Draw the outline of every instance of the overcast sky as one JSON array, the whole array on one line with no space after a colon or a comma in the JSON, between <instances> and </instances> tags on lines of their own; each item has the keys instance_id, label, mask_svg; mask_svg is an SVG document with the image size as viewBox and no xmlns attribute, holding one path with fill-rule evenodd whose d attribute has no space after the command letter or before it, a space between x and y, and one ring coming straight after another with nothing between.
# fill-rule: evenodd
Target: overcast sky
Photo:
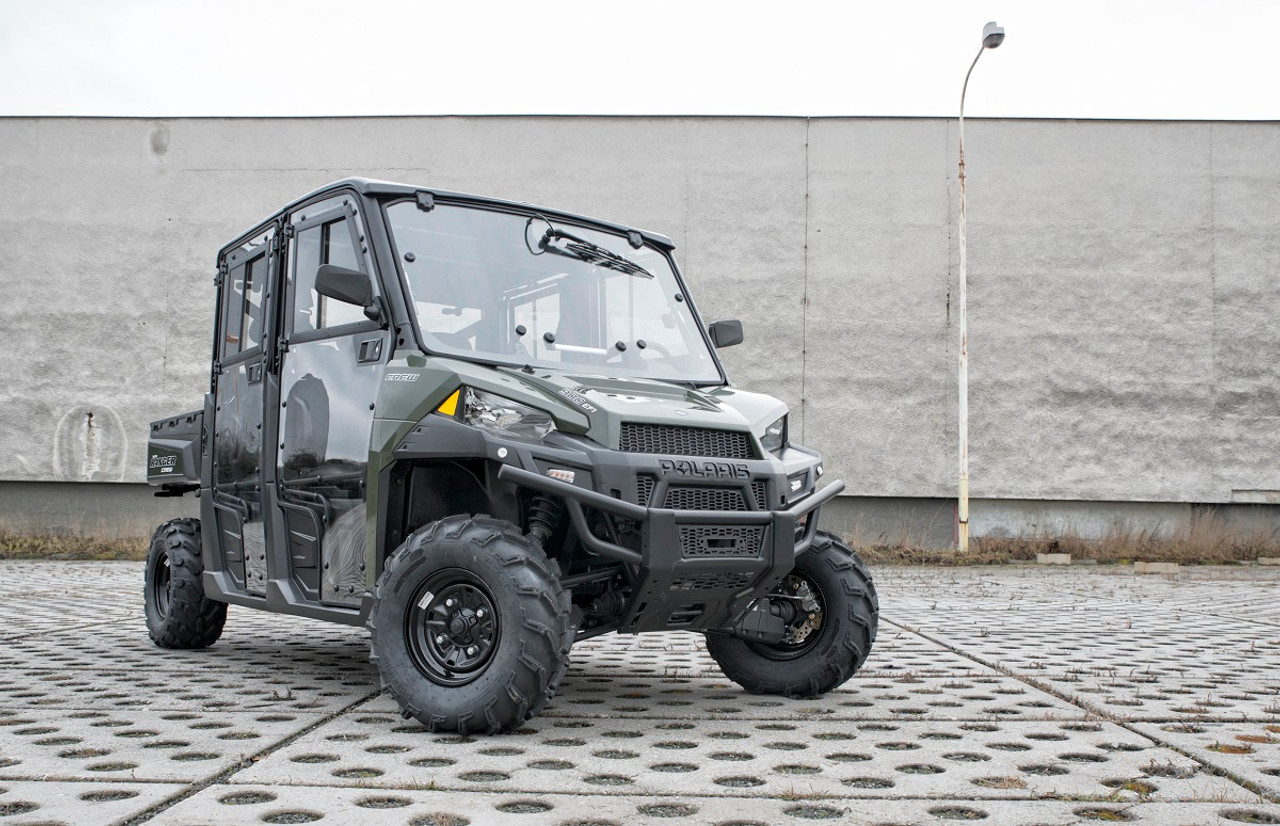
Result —
<instances>
[{"instance_id":1,"label":"overcast sky","mask_svg":"<svg viewBox=\"0 0 1280 826\"><path fill-rule=\"evenodd\" d=\"M1008 31L1003 46L982 56L970 83L967 116L1280 120L1280 3L1275 0L936 0L869 2L641 0L637 2L506 0L293 2L196 0L0 0L0 115L237 116L473 114L694 114L856 116L954 116L965 71L979 49L983 24L994 19Z\"/></svg>"}]
</instances>

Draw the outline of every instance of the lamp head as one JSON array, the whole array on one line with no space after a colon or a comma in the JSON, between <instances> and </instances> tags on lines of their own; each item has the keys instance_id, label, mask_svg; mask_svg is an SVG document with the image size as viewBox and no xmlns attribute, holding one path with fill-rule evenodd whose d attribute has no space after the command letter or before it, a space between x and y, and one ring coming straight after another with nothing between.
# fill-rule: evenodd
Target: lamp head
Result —
<instances>
[{"instance_id":1,"label":"lamp head","mask_svg":"<svg viewBox=\"0 0 1280 826\"><path fill-rule=\"evenodd\" d=\"M1005 37L1005 30L993 21L985 25L983 31L983 47L993 49L999 46L1003 41Z\"/></svg>"}]
</instances>

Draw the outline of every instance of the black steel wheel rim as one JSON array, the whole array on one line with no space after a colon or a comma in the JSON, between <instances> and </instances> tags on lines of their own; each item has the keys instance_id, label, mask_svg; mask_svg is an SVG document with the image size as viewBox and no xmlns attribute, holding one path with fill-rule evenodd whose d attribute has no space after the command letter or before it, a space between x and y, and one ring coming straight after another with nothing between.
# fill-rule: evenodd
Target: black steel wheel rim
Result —
<instances>
[{"instance_id":1,"label":"black steel wheel rim","mask_svg":"<svg viewBox=\"0 0 1280 826\"><path fill-rule=\"evenodd\" d=\"M795 589L788 584L793 578L805 584L818 604L817 615L820 619L820 624L808 632L803 639L793 642L768 643L746 642L753 651L766 658L777 661L787 661L797 659L813 649L827 632L827 602L824 594L818 583L811 577L795 569L773 593L787 599L793 598ZM798 611L798 621L792 623L792 627L803 624L808 617L808 612Z\"/></svg>"},{"instance_id":2,"label":"black steel wheel rim","mask_svg":"<svg viewBox=\"0 0 1280 826\"><path fill-rule=\"evenodd\" d=\"M151 590L153 604L159 619L166 619L169 614L171 600L172 580L171 562L168 553L159 554L152 576Z\"/></svg>"},{"instance_id":3,"label":"black steel wheel rim","mask_svg":"<svg viewBox=\"0 0 1280 826\"><path fill-rule=\"evenodd\" d=\"M445 686L462 686L474 681L485 671L500 643L501 622L490 591L477 576L463 569L447 569L433 574L415 589L408 606L405 631L410 655L417 669L434 683Z\"/></svg>"}]
</instances>

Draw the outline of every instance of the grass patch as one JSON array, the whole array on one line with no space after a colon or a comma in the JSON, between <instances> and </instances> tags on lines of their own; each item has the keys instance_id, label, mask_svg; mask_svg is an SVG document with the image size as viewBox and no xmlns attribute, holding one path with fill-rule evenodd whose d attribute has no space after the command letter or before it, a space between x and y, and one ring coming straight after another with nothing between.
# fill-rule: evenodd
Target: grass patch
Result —
<instances>
[{"instance_id":1,"label":"grass patch","mask_svg":"<svg viewBox=\"0 0 1280 826\"><path fill-rule=\"evenodd\" d=\"M957 566L1000 565L1018 562L1034 562L1039 554L1070 554L1073 561L1089 560L1102 564L1129 564L1136 561L1177 563L1185 565L1227 565L1280 555L1280 536L1268 531L1242 531L1229 525L1220 514L1208 509L1194 514L1188 526L1169 532L1117 523L1098 539L1086 539L1070 531L1036 536L1004 537L978 537L971 540L969 551L962 555L951 549L927 548L908 541L857 546L860 555L871 564Z\"/></svg>"},{"instance_id":2,"label":"grass patch","mask_svg":"<svg viewBox=\"0 0 1280 826\"><path fill-rule=\"evenodd\" d=\"M0 560L113 560L140 561L145 559L150 537L109 538L102 536L82 536L66 533L25 534L0 529Z\"/></svg>"}]
</instances>

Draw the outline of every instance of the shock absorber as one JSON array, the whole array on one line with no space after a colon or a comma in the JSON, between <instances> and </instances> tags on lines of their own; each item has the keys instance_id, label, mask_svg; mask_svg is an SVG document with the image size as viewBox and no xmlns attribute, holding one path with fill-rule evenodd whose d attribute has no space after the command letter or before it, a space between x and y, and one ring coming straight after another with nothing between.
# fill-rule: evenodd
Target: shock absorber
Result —
<instances>
[{"instance_id":1,"label":"shock absorber","mask_svg":"<svg viewBox=\"0 0 1280 826\"><path fill-rule=\"evenodd\" d=\"M563 514L563 504L559 499L543 493L536 493L530 503L530 509L528 521L529 528L528 535L542 546L552 536Z\"/></svg>"}]
</instances>

